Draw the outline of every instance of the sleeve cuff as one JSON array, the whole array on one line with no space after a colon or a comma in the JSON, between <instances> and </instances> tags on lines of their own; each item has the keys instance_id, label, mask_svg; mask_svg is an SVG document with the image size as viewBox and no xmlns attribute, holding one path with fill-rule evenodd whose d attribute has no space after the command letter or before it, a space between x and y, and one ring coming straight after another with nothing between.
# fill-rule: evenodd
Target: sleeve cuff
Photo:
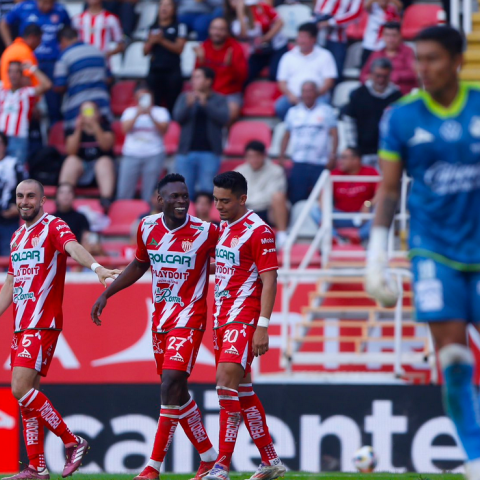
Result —
<instances>
[{"instance_id":1,"label":"sleeve cuff","mask_svg":"<svg viewBox=\"0 0 480 480\"><path fill-rule=\"evenodd\" d=\"M401 160L401 157L399 153L391 151L385 150L379 150L378 153L379 158L380 158L387 161L397 162Z\"/></svg>"},{"instance_id":2,"label":"sleeve cuff","mask_svg":"<svg viewBox=\"0 0 480 480\"><path fill-rule=\"evenodd\" d=\"M137 257L139 256L135 255L135 259L141 263L149 263L149 260L144 260Z\"/></svg>"},{"instance_id":3,"label":"sleeve cuff","mask_svg":"<svg viewBox=\"0 0 480 480\"><path fill-rule=\"evenodd\" d=\"M280 268L277 266L273 266L275 267L271 267L260 270L259 270L258 274L266 272L268 271L277 270Z\"/></svg>"}]
</instances>

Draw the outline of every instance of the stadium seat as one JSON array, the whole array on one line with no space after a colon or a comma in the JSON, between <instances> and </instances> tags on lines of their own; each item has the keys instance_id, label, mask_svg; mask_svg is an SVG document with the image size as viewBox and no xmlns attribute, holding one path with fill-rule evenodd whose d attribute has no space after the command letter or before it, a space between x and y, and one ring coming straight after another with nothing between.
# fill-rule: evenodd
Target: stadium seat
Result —
<instances>
[{"instance_id":1,"label":"stadium seat","mask_svg":"<svg viewBox=\"0 0 480 480\"><path fill-rule=\"evenodd\" d=\"M223 153L228 156L234 156L238 157L244 155L244 150L247 143L253 140L258 140L263 142L268 150L270 146L272 134L270 128L264 122L248 121L238 121L230 129L227 145Z\"/></svg>"},{"instance_id":2,"label":"stadium seat","mask_svg":"<svg viewBox=\"0 0 480 480\"><path fill-rule=\"evenodd\" d=\"M63 122L59 121L54 124L50 129L48 137L48 145L56 148L62 155L66 155L65 140L65 135L64 126Z\"/></svg>"},{"instance_id":3,"label":"stadium seat","mask_svg":"<svg viewBox=\"0 0 480 480\"><path fill-rule=\"evenodd\" d=\"M354 90L361 86L361 82L352 80L350 81L345 81L338 84L335 88L333 95L332 101L332 105L336 108L341 108L349 102L350 93Z\"/></svg>"},{"instance_id":4,"label":"stadium seat","mask_svg":"<svg viewBox=\"0 0 480 480\"><path fill-rule=\"evenodd\" d=\"M167 132L164 137L165 148L167 155L172 155L177 153L178 148L181 129L179 124L174 121L171 121L168 128Z\"/></svg>"},{"instance_id":5,"label":"stadium seat","mask_svg":"<svg viewBox=\"0 0 480 480\"><path fill-rule=\"evenodd\" d=\"M194 68L196 59L196 55L194 50L200 43L196 41L188 41L185 46L181 55L181 66L182 74L184 78L190 78Z\"/></svg>"},{"instance_id":6,"label":"stadium seat","mask_svg":"<svg viewBox=\"0 0 480 480\"><path fill-rule=\"evenodd\" d=\"M157 18L158 14L158 2L139 2L135 8L136 13L139 14L138 22L135 30L133 34L133 38L139 40L147 40L149 28Z\"/></svg>"},{"instance_id":7,"label":"stadium seat","mask_svg":"<svg viewBox=\"0 0 480 480\"><path fill-rule=\"evenodd\" d=\"M277 158L280 154L281 142L285 133L286 129L286 125L283 121L274 127L272 140L270 148L268 152L270 157ZM287 155L291 156L292 150L291 143L288 144L287 151Z\"/></svg>"},{"instance_id":8,"label":"stadium seat","mask_svg":"<svg viewBox=\"0 0 480 480\"><path fill-rule=\"evenodd\" d=\"M83 198L81 199L75 199L74 202L74 208L77 209L81 209L85 207L89 208L89 209L103 214L104 210L100 203L99 199L90 198L88 199Z\"/></svg>"},{"instance_id":9,"label":"stadium seat","mask_svg":"<svg viewBox=\"0 0 480 480\"><path fill-rule=\"evenodd\" d=\"M43 207L45 212L49 214L53 214L56 210L56 204L54 200L48 199L47 199Z\"/></svg>"},{"instance_id":10,"label":"stadium seat","mask_svg":"<svg viewBox=\"0 0 480 480\"><path fill-rule=\"evenodd\" d=\"M256 81L249 84L246 88L244 93L242 113L243 116L252 117L275 117L275 102L281 95L281 93L276 82L264 81Z\"/></svg>"},{"instance_id":11,"label":"stadium seat","mask_svg":"<svg viewBox=\"0 0 480 480\"><path fill-rule=\"evenodd\" d=\"M120 156L122 153L123 144L125 139L125 135L123 131L121 122L119 121L116 121L112 122L112 130L115 136L114 151L115 156Z\"/></svg>"},{"instance_id":12,"label":"stadium seat","mask_svg":"<svg viewBox=\"0 0 480 480\"><path fill-rule=\"evenodd\" d=\"M343 77L347 79L358 79L360 75L361 65L361 59L362 55L363 47L361 42L356 42L349 46L347 52L343 70Z\"/></svg>"},{"instance_id":13,"label":"stadium seat","mask_svg":"<svg viewBox=\"0 0 480 480\"><path fill-rule=\"evenodd\" d=\"M402 37L406 40L412 40L423 29L427 27L437 25L439 20L438 16L443 10L440 5L419 3L410 6L405 10L401 29Z\"/></svg>"},{"instance_id":14,"label":"stadium seat","mask_svg":"<svg viewBox=\"0 0 480 480\"><path fill-rule=\"evenodd\" d=\"M364 32L368 21L368 11L363 11L359 18L355 21L350 24L347 28L347 36L350 41L363 41Z\"/></svg>"},{"instance_id":15,"label":"stadium seat","mask_svg":"<svg viewBox=\"0 0 480 480\"><path fill-rule=\"evenodd\" d=\"M134 42L127 47L124 58L123 67L121 73L121 77L126 78L144 78L147 76L149 68L149 56L145 56L143 52L144 42Z\"/></svg>"},{"instance_id":16,"label":"stadium seat","mask_svg":"<svg viewBox=\"0 0 480 480\"><path fill-rule=\"evenodd\" d=\"M150 210L150 207L148 203L142 200L117 200L112 205L109 211L109 215L111 223L101 234L108 236L123 235L127 236L130 235L131 225L137 220L139 216Z\"/></svg>"},{"instance_id":17,"label":"stadium seat","mask_svg":"<svg viewBox=\"0 0 480 480\"><path fill-rule=\"evenodd\" d=\"M238 166L245 162L244 161L243 159L223 159L220 166L218 173L222 173L235 170Z\"/></svg>"},{"instance_id":18,"label":"stadium seat","mask_svg":"<svg viewBox=\"0 0 480 480\"><path fill-rule=\"evenodd\" d=\"M121 116L126 108L130 106L134 103L134 90L136 85L136 81L120 81L113 85L111 92L111 105L112 111L115 116Z\"/></svg>"},{"instance_id":19,"label":"stadium seat","mask_svg":"<svg viewBox=\"0 0 480 480\"><path fill-rule=\"evenodd\" d=\"M293 5L281 5L276 8L284 23L282 33L288 37L286 38L292 39L296 38L298 27L304 23L312 20L312 10L308 6L301 4L295 4Z\"/></svg>"}]
</instances>

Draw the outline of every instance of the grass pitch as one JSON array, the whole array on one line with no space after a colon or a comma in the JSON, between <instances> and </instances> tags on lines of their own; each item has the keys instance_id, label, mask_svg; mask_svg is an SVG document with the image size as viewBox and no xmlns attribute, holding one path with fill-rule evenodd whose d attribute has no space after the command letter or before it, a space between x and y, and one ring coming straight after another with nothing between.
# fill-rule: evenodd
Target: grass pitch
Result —
<instances>
[{"instance_id":1,"label":"grass pitch","mask_svg":"<svg viewBox=\"0 0 480 480\"><path fill-rule=\"evenodd\" d=\"M325 480L329 479L336 480L428 480L464 480L463 475L445 474L425 474L411 473L403 474L381 473L366 474L358 473L319 473L287 472L283 480ZM96 474L74 474L71 480L132 480L135 475ZM165 473L161 475L161 480L189 480L193 476L189 474L173 474ZM233 480L244 480L249 478L253 474L251 473L232 473L230 477ZM62 479L61 475L51 475L51 480L58 480Z\"/></svg>"}]
</instances>

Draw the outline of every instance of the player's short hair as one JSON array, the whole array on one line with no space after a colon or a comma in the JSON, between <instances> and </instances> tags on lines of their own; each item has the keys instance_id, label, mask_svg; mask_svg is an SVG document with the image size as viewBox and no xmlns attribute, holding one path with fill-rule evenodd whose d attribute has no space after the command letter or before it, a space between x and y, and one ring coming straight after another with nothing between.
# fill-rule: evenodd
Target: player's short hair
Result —
<instances>
[{"instance_id":1,"label":"player's short hair","mask_svg":"<svg viewBox=\"0 0 480 480\"><path fill-rule=\"evenodd\" d=\"M383 69L387 69L391 72L393 68L391 61L387 58L376 58L371 64L370 68L370 72L372 72L376 69L379 68Z\"/></svg>"},{"instance_id":2,"label":"player's short hair","mask_svg":"<svg viewBox=\"0 0 480 480\"><path fill-rule=\"evenodd\" d=\"M196 70L198 70L202 71L206 79L212 80L211 81L212 83L212 85L215 79L215 72L212 68L203 66L200 67L197 67Z\"/></svg>"},{"instance_id":3,"label":"player's short hair","mask_svg":"<svg viewBox=\"0 0 480 480\"><path fill-rule=\"evenodd\" d=\"M318 34L318 28L316 24L312 22L308 22L301 24L298 29L298 33L303 32L308 33L312 38L316 38Z\"/></svg>"},{"instance_id":4,"label":"player's short hair","mask_svg":"<svg viewBox=\"0 0 480 480\"><path fill-rule=\"evenodd\" d=\"M57 38L59 42L63 39L69 40L73 40L78 38L78 33L76 29L70 26L64 26L58 33Z\"/></svg>"},{"instance_id":5,"label":"player's short hair","mask_svg":"<svg viewBox=\"0 0 480 480\"><path fill-rule=\"evenodd\" d=\"M157 191L160 195L162 189L167 185L167 184L180 182L186 184L185 179L182 175L175 173L170 173L172 174L167 174L164 178L160 180L157 186Z\"/></svg>"},{"instance_id":6,"label":"player's short hair","mask_svg":"<svg viewBox=\"0 0 480 480\"><path fill-rule=\"evenodd\" d=\"M139 92L137 91L144 90L151 91L151 90L148 84L145 80L139 80L136 84L134 89L134 93Z\"/></svg>"},{"instance_id":7,"label":"player's short hair","mask_svg":"<svg viewBox=\"0 0 480 480\"><path fill-rule=\"evenodd\" d=\"M22 34L22 38L27 38L30 36L41 37L43 33L41 29L38 25L34 24L30 24L25 27L25 28Z\"/></svg>"},{"instance_id":8,"label":"player's short hair","mask_svg":"<svg viewBox=\"0 0 480 480\"><path fill-rule=\"evenodd\" d=\"M209 203L212 204L214 200L212 193L205 191L199 191L195 196L195 201L199 199L200 197L204 197L208 199Z\"/></svg>"},{"instance_id":9,"label":"player's short hair","mask_svg":"<svg viewBox=\"0 0 480 480\"><path fill-rule=\"evenodd\" d=\"M7 135L3 132L0 132L0 139L1 139L4 146L7 147L8 147L8 139Z\"/></svg>"},{"instance_id":10,"label":"player's short hair","mask_svg":"<svg viewBox=\"0 0 480 480\"><path fill-rule=\"evenodd\" d=\"M415 42L426 41L433 41L439 44L453 57L454 57L463 53L465 45L464 37L458 30L450 26L446 25L444 26L437 26L429 27L419 32L419 34L414 38Z\"/></svg>"},{"instance_id":11,"label":"player's short hair","mask_svg":"<svg viewBox=\"0 0 480 480\"><path fill-rule=\"evenodd\" d=\"M361 154L360 150L357 147L353 146L348 146L344 149L350 151L354 157L361 159Z\"/></svg>"},{"instance_id":12,"label":"player's short hair","mask_svg":"<svg viewBox=\"0 0 480 480\"><path fill-rule=\"evenodd\" d=\"M23 181L19 183L32 183L37 185L40 191L40 197L41 197L45 196L44 187L42 183L37 180L33 179L30 178L30 179L23 180Z\"/></svg>"},{"instance_id":13,"label":"player's short hair","mask_svg":"<svg viewBox=\"0 0 480 480\"><path fill-rule=\"evenodd\" d=\"M247 182L245 178L241 173L234 171L228 171L217 175L214 177L213 182L214 186L225 189L230 190L235 196L239 197L247 194Z\"/></svg>"},{"instance_id":14,"label":"player's short hair","mask_svg":"<svg viewBox=\"0 0 480 480\"><path fill-rule=\"evenodd\" d=\"M401 30L401 25L399 22L393 21L392 22L388 22L384 24L383 29L397 30L399 33Z\"/></svg>"},{"instance_id":15,"label":"player's short hair","mask_svg":"<svg viewBox=\"0 0 480 480\"><path fill-rule=\"evenodd\" d=\"M63 183L59 183L57 187L56 194L58 194L59 189L63 187L66 187L70 189L71 193L75 194L75 187L72 183L66 182L61 182Z\"/></svg>"},{"instance_id":16,"label":"player's short hair","mask_svg":"<svg viewBox=\"0 0 480 480\"><path fill-rule=\"evenodd\" d=\"M264 143L258 140L250 140L252 141L248 142L245 148L245 152L249 151L247 150L252 150L259 153L264 154L266 153L266 147Z\"/></svg>"}]
</instances>

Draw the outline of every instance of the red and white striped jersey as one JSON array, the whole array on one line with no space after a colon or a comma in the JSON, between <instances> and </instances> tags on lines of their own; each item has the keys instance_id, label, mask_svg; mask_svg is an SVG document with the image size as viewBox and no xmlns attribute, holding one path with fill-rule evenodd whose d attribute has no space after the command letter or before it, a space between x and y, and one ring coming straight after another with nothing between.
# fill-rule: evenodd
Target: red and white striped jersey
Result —
<instances>
[{"instance_id":1,"label":"red and white striped jersey","mask_svg":"<svg viewBox=\"0 0 480 480\"><path fill-rule=\"evenodd\" d=\"M154 309L152 317L154 331L162 333L177 328L190 328L204 330L206 326L208 280L210 260L213 256L218 235L217 226L188 215L184 225L174 230L169 230L165 224L162 213L145 217L138 227L136 259L144 263L150 263L152 272L152 297Z\"/></svg>"},{"instance_id":2,"label":"red and white striped jersey","mask_svg":"<svg viewBox=\"0 0 480 480\"><path fill-rule=\"evenodd\" d=\"M400 21L400 17L398 11L394 5L389 4L385 10L379 6L376 2L372 4L367 23L362 44L364 49L375 51L381 50L386 46L382 36L383 34L383 27L386 23L394 21Z\"/></svg>"},{"instance_id":3,"label":"red and white striped jersey","mask_svg":"<svg viewBox=\"0 0 480 480\"><path fill-rule=\"evenodd\" d=\"M29 124L34 106L36 101L36 91L34 87L25 87L13 91L10 89L0 89L0 131L5 133L8 136L12 136L24 138L28 138Z\"/></svg>"},{"instance_id":4,"label":"red and white striped jersey","mask_svg":"<svg viewBox=\"0 0 480 480\"><path fill-rule=\"evenodd\" d=\"M219 239L216 247L215 258L216 265L215 282L215 299L214 328L218 328L228 323L244 323L256 326L260 314L262 286L260 274L270 270L278 270L278 264L274 234L269 226L263 222L259 216L252 211L248 211L246 215L235 222L230 224L223 222L220 227Z\"/></svg>"},{"instance_id":5,"label":"red and white striped jersey","mask_svg":"<svg viewBox=\"0 0 480 480\"><path fill-rule=\"evenodd\" d=\"M24 224L13 234L10 246L11 250L8 274L13 275L14 328L16 333L27 329L46 329L61 330L63 326L63 319L62 306L65 278L67 254L65 250L66 244L77 239L63 220L45 213L36 223L27 228Z\"/></svg>"},{"instance_id":6,"label":"red and white striped jersey","mask_svg":"<svg viewBox=\"0 0 480 480\"><path fill-rule=\"evenodd\" d=\"M328 39L335 42L347 42L347 38L346 29L350 23L360 17L363 9L363 0L317 0L314 10L314 13L318 15L328 15L333 17L329 21L330 26L327 36Z\"/></svg>"},{"instance_id":7,"label":"red and white striped jersey","mask_svg":"<svg viewBox=\"0 0 480 480\"><path fill-rule=\"evenodd\" d=\"M79 33L79 37L84 43L93 45L103 52L107 52L111 42L120 43L123 39L123 33L119 19L116 15L104 10L93 16L88 10L73 17L73 26Z\"/></svg>"}]
</instances>

